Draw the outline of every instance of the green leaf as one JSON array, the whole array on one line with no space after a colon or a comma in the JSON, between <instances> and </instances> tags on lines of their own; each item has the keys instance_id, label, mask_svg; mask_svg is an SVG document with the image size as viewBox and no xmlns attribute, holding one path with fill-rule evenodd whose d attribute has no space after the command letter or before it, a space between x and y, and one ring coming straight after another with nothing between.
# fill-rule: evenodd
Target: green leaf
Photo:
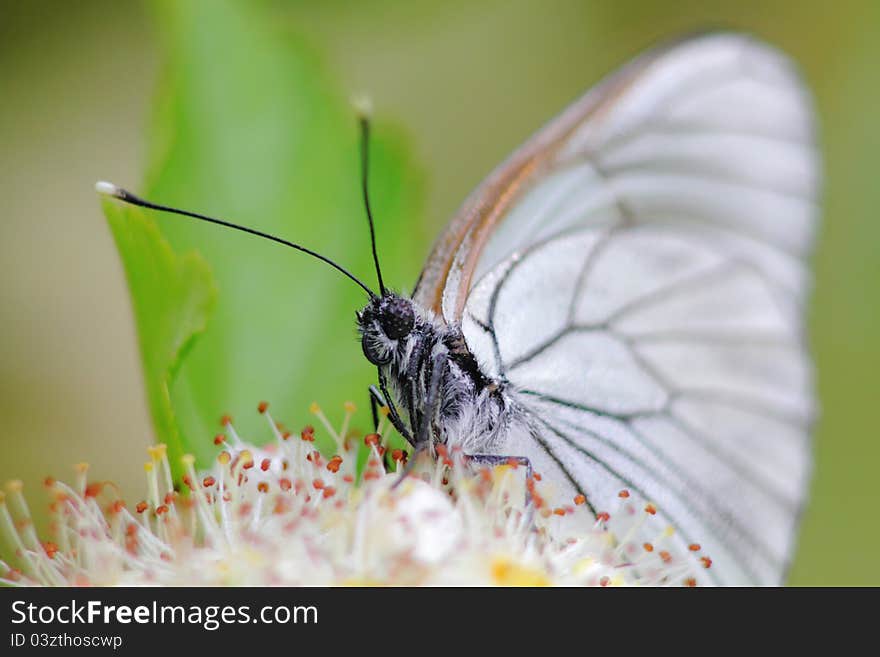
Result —
<instances>
[{"instance_id":1,"label":"green leaf","mask_svg":"<svg viewBox=\"0 0 880 657\"><path fill-rule=\"evenodd\" d=\"M121 206L116 202L106 200L103 208L122 259L131 294L141 350L149 408L155 425L158 440L167 444L170 461L176 469L186 448L182 443L170 397L170 390L180 364L206 325L216 300L216 289L208 263L196 253L177 255L160 233L154 221L135 208Z\"/></svg>"},{"instance_id":2,"label":"green leaf","mask_svg":"<svg viewBox=\"0 0 880 657\"><path fill-rule=\"evenodd\" d=\"M213 215L296 241L331 257L375 287L366 221L359 193L357 122L347 97L294 27L259 3L239 1L177 2L157 2L156 16L166 60L148 142L150 150L147 186L135 191L155 201ZM183 446L203 460L215 453L211 441L223 413L234 415L237 431L258 443L269 434L255 410L259 400L271 401L275 416L304 425L309 404L318 400L333 421L347 398L367 406L366 388L376 374L361 355L353 315L367 300L362 290L326 265L293 250L234 231L179 217L151 214L176 252L197 250L212 267L219 292L216 310L203 335L182 361L169 392ZM416 221L422 184L407 156L404 136L380 122L373 130L371 186L385 280L414 282L423 256L421 222ZM145 362L162 359L148 352L157 346L142 335L149 330L148 318L137 316ZM164 291L130 285L136 309ZM148 390L163 384L165 374L156 368L146 368ZM153 410L158 432L173 431L164 412ZM166 321L181 316L168 300ZM369 415L361 410L357 421L363 429ZM127 244L119 246L126 260Z\"/></svg>"}]
</instances>

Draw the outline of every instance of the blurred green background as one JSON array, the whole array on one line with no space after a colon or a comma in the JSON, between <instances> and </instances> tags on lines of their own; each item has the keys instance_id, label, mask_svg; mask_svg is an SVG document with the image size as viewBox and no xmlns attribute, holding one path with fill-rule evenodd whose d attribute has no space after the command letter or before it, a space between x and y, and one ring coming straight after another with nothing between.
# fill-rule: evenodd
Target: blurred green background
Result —
<instances>
[{"instance_id":1,"label":"blurred green background","mask_svg":"<svg viewBox=\"0 0 880 657\"><path fill-rule=\"evenodd\" d=\"M794 584L880 584L880 524L875 521L880 436L872 415L880 387L880 224L873 215L880 199L875 160L880 148L878 64L880 7L876 2L681 2L395 1L337 1L252 3L312 57L325 76L315 83L315 99L367 92L374 102L380 144L376 177L382 256L393 284L409 291L431 241L471 188L521 141L597 80L655 42L706 26L748 29L783 49L798 62L816 96L827 179L824 222L815 259L816 283L810 322L822 409L817 435L813 491L791 579ZM0 479L23 478L35 506L43 499L37 484L46 473L66 477L72 463L89 460L95 478L113 478L131 498L140 497L144 448L152 439L127 288L117 252L92 187L103 178L141 189L157 147L147 137L157 85L171 86L162 66L177 43L194 43L190 58L214 28L211 17L190 23L192 34L173 34L161 17L173 3L81 1L0 2L0 145ZM288 266L297 267L289 295L263 300L243 312L254 337L264 333L276 352L269 361L244 363L246 396L215 412L231 411L249 430L255 403L265 396L295 427L308 421L307 404L317 398L332 414L345 395L366 406L362 391L370 379L354 337L351 285L298 256L235 235L203 238L224 254L222 280L252 280L256 262L282 273L269 289L283 289ZM315 207L338 205L338 211L303 219L301 237L369 277L366 233L361 212L348 212L357 193L354 130L333 138L332 126L348 120L339 101L325 121L329 140L326 159L296 169L263 171L248 142L254 126L242 125L236 142L210 153L225 186L261 173L267 185L312 193ZM221 189L211 211L255 225L272 226L271 220L247 214L261 204L228 207ZM251 54L231 46L227 61L200 62L222 82L226 64ZM168 180L150 181L182 204L189 193ZM205 121L235 113L221 104L204 109ZM304 371L296 353L323 364ZM192 246L206 233L194 232L177 244ZM182 2L178 5L210 7L211 3ZM325 336L324 323L340 327ZM261 94L258 77L250 94Z\"/></svg>"}]
</instances>

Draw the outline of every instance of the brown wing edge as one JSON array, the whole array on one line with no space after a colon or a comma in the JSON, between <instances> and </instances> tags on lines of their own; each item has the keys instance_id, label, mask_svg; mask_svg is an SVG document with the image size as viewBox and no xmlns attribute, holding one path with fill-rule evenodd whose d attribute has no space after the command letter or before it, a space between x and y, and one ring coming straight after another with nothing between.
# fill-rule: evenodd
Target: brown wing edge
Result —
<instances>
[{"instance_id":1,"label":"brown wing edge","mask_svg":"<svg viewBox=\"0 0 880 657\"><path fill-rule=\"evenodd\" d=\"M716 36L739 34L727 31L708 31L689 35L660 45L639 56L602 80L531 137L490 174L468 197L435 243L416 284L412 297L417 303L443 317L442 306L443 293L458 252L470 234L469 250L463 267L453 315L443 319L456 322L460 320L478 260L494 228L532 180L537 177L570 135L588 119L598 117L609 111L617 99L640 78L665 54L681 45Z\"/></svg>"}]
</instances>

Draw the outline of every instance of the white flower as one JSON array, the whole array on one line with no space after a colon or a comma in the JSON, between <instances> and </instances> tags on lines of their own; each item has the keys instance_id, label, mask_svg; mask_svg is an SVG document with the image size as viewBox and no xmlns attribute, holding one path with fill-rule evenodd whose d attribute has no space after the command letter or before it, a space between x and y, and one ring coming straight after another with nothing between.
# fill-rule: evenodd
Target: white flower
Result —
<instances>
[{"instance_id":1,"label":"white flower","mask_svg":"<svg viewBox=\"0 0 880 657\"><path fill-rule=\"evenodd\" d=\"M689 554L678 554L666 544L672 530L655 526L654 507L621 490L617 508L593 518L583 500L551 501L541 481L525 482L525 469L512 465L473 471L460 456L439 448L436 459L424 455L404 479L405 452L386 454L378 433L364 437L369 453L359 474L357 445L348 434L354 406L348 403L341 429L335 430L317 406L311 408L335 443L330 459L315 448L315 430L309 426L297 436L283 430L260 404L276 440L262 449L241 441L229 420L225 422L226 434L215 439L222 449L210 469L197 474L193 457L184 457L186 492L174 492L164 444L149 448L150 459L145 465L148 496L133 507L125 506L110 483L88 483L86 464L79 465L73 487L51 479L45 482L52 497L52 541L40 542L33 527L20 482L10 482L0 497L0 526L15 551L18 570L0 561L0 582L17 585L631 585L696 584L711 561L693 545Z\"/></svg>"}]
</instances>

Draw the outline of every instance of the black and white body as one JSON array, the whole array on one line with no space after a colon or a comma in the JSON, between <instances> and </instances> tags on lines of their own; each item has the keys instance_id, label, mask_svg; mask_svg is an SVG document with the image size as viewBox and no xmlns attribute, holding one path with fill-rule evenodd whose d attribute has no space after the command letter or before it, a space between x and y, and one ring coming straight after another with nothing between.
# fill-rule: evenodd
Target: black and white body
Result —
<instances>
[{"instance_id":1,"label":"black and white body","mask_svg":"<svg viewBox=\"0 0 880 657\"><path fill-rule=\"evenodd\" d=\"M522 458L564 502L583 494L594 514L609 508L622 488L658 506L658 521L670 525L683 549L698 541L714 560L706 581L722 584L778 584L786 574L811 471L810 433L814 412L812 368L805 346L803 316L811 281L807 262L817 222L820 175L810 99L788 59L771 48L744 35L720 33L696 37L643 55L601 83L530 139L477 188L438 240L409 299L386 290L380 276L378 294L334 263L330 263L364 288L371 299L357 315L364 355L378 368L380 389L396 428L416 447L444 442L473 457ZM102 190L128 201L165 210L113 187Z\"/></svg>"},{"instance_id":2,"label":"black and white body","mask_svg":"<svg viewBox=\"0 0 880 657\"><path fill-rule=\"evenodd\" d=\"M409 299L392 293L372 300L357 316L364 356L380 369L380 381L390 383L392 422L417 450L430 447L437 443L460 448L463 453L473 458L496 456L506 457L504 450L512 434L519 432L532 433L525 414L508 392L508 383L485 375L471 351L459 326L447 324Z\"/></svg>"}]
</instances>

